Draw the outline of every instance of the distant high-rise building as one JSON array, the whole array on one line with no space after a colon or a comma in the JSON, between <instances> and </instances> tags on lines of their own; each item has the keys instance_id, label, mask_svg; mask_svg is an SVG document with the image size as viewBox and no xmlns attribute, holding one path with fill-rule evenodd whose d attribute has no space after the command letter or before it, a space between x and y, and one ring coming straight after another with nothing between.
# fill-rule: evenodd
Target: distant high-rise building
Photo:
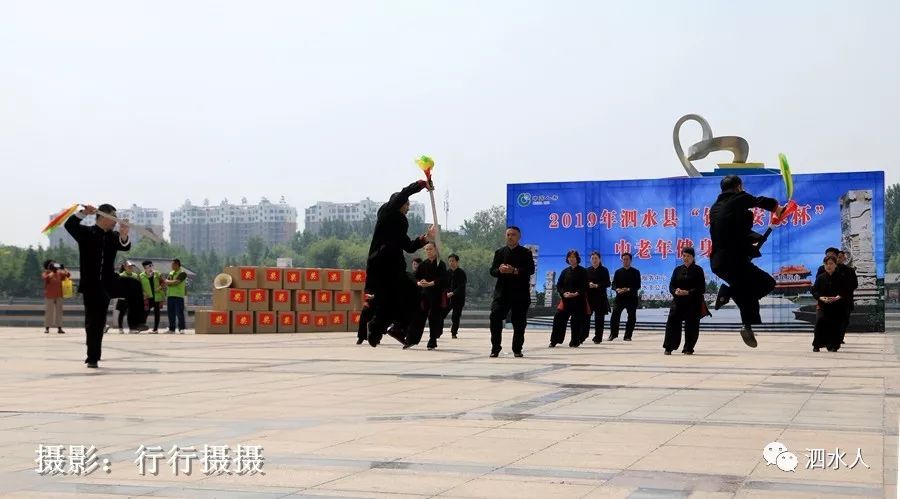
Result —
<instances>
[{"instance_id":1,"label":"distant high-rise building","mask_svg":"<svg viewBox=\"0 0 900 499\"><path fill-rule=\"evenodd\" d=\"M330 221L359 222L369 217L375 218L378 208L385 202L378 202L367 198L359 202L349 203L339 203L320 201L305 209L305 230L316 234L321 230L323 222ZM424 221L425 217L425 207L422 203L411 201L409 215L418 217Z\"/></svg>"},{"instance_id":2,"label":"distant high-rise building","mask_svg":"<svg viewBox=\"0 0 900 499\"><path fill-rule=\"evenodd\" d=\"M264 198L257 204L248 204L245 197L240 205L231 204L225 199L218 205L210 206L207 200L202 206L193 206L189 200L180 208L171 213L171 240L173 245L180 245L195 253L213 250L220 255L238 255L245 251L249 240L256 235L269 245L290 243L297 230L297 210L285 202L283 197L279 203L273 203Z\"/></svg>"},{"instance_id":3,"label":"distant high-rise building","mask_svg":"<svg viewBox=\"0 0 900 499\"><path fill-rule=\"evenodd\" d=\"M163 238L164 230L163 212L155 208L144 208L133 204L131 208L117 210L117 217L121 219L127 219L134 225L147 228ZM59 227L48 235L50 247L54 247L65 246L74 247L76 243L69 233L63 227ZM139 231L133 230L130 233L130 238L132 243L137 243L142 237ZM95 215L85 217L81 224L87 226L91 226L95 225ZM54 218L57 214L52 214L49 218Z\"/></svg>"}]
</instances>

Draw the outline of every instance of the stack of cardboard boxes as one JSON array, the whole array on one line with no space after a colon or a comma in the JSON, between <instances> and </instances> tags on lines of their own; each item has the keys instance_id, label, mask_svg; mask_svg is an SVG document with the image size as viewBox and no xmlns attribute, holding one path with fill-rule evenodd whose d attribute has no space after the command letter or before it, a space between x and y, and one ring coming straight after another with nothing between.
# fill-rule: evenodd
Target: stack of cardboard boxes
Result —
<instances>
[{"instance_id":1,"label":"stack of cardboard boxes","mask_svg":"<svg viewBox=\"0 0 900 499\"><path fill-rule=\"evenodd\" d=\"M231 287L213 290L213 310L196 311L195 328L196 333L275 333L357 331L363 300L363 293L366 275L364 270L260 267L228 267L223 271L232 277Z\"/></svg>"}]
</instances>

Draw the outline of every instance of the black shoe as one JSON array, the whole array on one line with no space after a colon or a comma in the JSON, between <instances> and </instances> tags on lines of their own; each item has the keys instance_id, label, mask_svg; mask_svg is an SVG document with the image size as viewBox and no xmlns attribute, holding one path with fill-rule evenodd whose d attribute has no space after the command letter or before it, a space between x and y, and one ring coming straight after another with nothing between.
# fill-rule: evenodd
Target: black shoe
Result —
<instances>
[{"instance_id":1,"label":"black shoe","mask_svg":"<svg viewBox=\"0 0 900 499\"><path fill-rule=\"evenodd\" d=\"M433 350L437 348L437 343L436 339L432 339L428 342L427 347L428 350Z\"/></svg>"},{"instance_id":2,"label":"black shoe","mask_svg":"<svg viewBox=\"0 0 900 499\"><path fill-rule=\"evenodd\" d=\"M520 358L524 357L524 356L522 352L515 352L513 357Z\"/></svg>"},{"instance_id":3,"label":"black shoe","mask_svg":"<svg viewBox=\"0 0 900 499\"><path fill-rule=\"evenodd\" d=\"M607 341L611 341L617 338L619 336L617 335L610 335L607 339Z\"/></svg>"},{"instance_id":4,"label":"black shoe","mask_svg":"<svg viewBox=\"0 0 900 499\"><path fill-rule=\"evenodd\" d=\"M140 324L135 327L131 327L129 328L131 333L138 333L150 330L151 329L145 322L144 324Z\"/></svg>"},{"instance_id":5,"label":"black shoe","mask_svg":"<svg viewBox=\"0 0 900 499\"><path fill-rule=\"evenodd\" d=\"M688 350L681 352L685 355L693 355L693 350Z\"/></svg>"},{"instance_id":6,"label":"black shoe","mask_svg":"<svg viewBox=\"0 0 900 499\"><path fill-rule=\"evenodd\" d=\"M724 284L719 288L716 300L714 306L714 310L718 310L723 306L727 304L730 300L730 289L728 285Z\"/></svg>"},{"instance_id":7,"label":"black shoe","mask_svg":"<svg viewBox=\"0 0 900 499\"><path fill-rule=\"evenodd\" d=\"M499 356L499 352L491 352L489 357L493 358L497 358Z\"/></svg>"},{"instance_id":8,"label":"black shoe","mask_svg":"<svg viewBox=\"0 0 900 499\"><path fill-rule=\"evenodd\" d=\"M57 332L57 334L65 334L65 331L61 328L59 328Z\"/></svg>"},{"instance_id":9,"label":"black shoe","mask_svg":"<svg viewBox=\"0 0 900 499\"><path fill-rule=\"evenodd\" d=\"M379 335L369 334L367 338L368 343L373 347L377 347L380 343L381 339L381 335Z\"/></svg>"},{"instance_id":10,"label":"black shoe","mask_svg":"<svg viewBox=\"0 0 900 499\"><path fill-rule=\"evenodd\" d=\"M624 337L623 340L624 341L632 341L632 338L628 337Z\"/></svg>"},{"instance_id":11,"label":"black shoe","mask_svg":"<svg viewBox=\"0 0 900 499\"><path fill-rule=\"evenodd\" d=\"M356 344L358 345L360 345L366 340L362 338L358 338Z\"/></svg>"},{"instance_id":12,"label":"black shoe","mask_svg":"<svg viewBox=\"0 0 900 499\"><path fill-rule=\"evenodd\" d=\"M818 352L820 351L820 347L815 346L814 348L813 346L813 352Z\"/></svg>"},{"instance_id":13,"label":"black shoe","mask_svg":"<svg viewBox=\"0 0 900 499\"><path fill-rule=\"evenodd\" d=\"M98 363L96 362L87 362L86 365L89 368L98 368Z\"/></svg>"},{"instance_id":14,"label":"black shoe","mask_svg":"<svg viewBox=\"0 0 900 499\"><path fill-rule=\"evenodd\" d=\"M45 329L44 334L49 334L49 329Z\"/></svg>"},{"instance_id":15,"label":"black shoe","mask_svg":"<svg viewBox=\"0 0 900 499\"><path fill-rule=\"evenodd\" d=\"M670 350L665 350L664 354L667 355L671 355L672 351Z\"/></svg>"},{"instance_id":16,"label":"black shoe","mask_svg":"<svg viewBox=\"0 0 900 499\"><path fill-rule=\"evenodd\" d=\"M598 336L592 339L592 342L596 344L602 343L602 337Z\"/></svg>"},{"instance_id":17,"label":"black shoe","mask_svg":"<svg viewBox=\"0 0 900 499\"><path fill-rule=\"evenodd\" d=\"M578 343L570 342L569 345L570 348L576 348L580 345Z\"/></svg>"},{"instance_id":18,"label":"black shoe","mask_svg":"<svg viewBox=\"0 0 900 499\"><path fill-rule=\"evenodd\" d=\"M742 338L746 345L752 348L757 348L757 343L754 334L750 325L744 325L740 332Z\"/></svg>"},{"instance_id":19,"label":"black shoe","mask_svg":"<svg viewBox=\"0 0 900 499\"><path fill-rule=\"evenodd\" d=\"M456 339L458 338L457 334L452 334L452 339Z\"/></svg>"},{"instance_id":20,"label":"black shoe","mask_svg":"<svg viewBox=\"0 0 900 499\"><path fill-rule=\"evenodd\" d=\"M549 348L555 348L556 344L556 343L551 342L548 347Z\"/></svg>"},{"instance_id":21,"label":"black shoe","mask_svg":"<svg viewBox=\"0 0 900 499\"><path fill-rule=\"evenodd\" d=\"M410 348L415 345L412 344L404 343L402 349L405 350Z\"/></svg>"},{"instance_id":22,"label":"black shoe","mask_svg":"<svg viewBox=\"0 0 900 499\"><path fill-rule=\"evenodd\" d=\"M407 344L405 336L402 332L392 329L387 331L388 336L392 337L394 339L402 345L406 345Z\"/></svg>"}]
</instances>

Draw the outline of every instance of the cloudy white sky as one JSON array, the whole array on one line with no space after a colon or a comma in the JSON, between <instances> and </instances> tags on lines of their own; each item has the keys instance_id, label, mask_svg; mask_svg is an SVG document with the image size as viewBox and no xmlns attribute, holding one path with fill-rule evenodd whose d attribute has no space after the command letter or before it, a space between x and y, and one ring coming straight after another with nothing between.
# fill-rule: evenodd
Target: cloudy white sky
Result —
<instances>
[{"instance_id":1,"label":"cloudy white sky","mask_svg":"<svg viewBox=\"0 0 900 499\"><path fill-rule=\"evenodd\" d=\"M49 214L75 202L152 206L170 212L188 199L194 202L284 197L300 210L318 200L382 199L419 175L412 158L423 153L435 157L439 203L446 188L451 192L451 227L480 208L505 202L505 183L663 177L684 174L671 144L672 126L682 114L699 113L709 120L716 135L741 135L750 141L750 160L777 166L777 152L786 152L795 172L885 170L888 183L900 181L900 65L899 1L514 1L487 0L421 1L23 1L1 0L0 5L0 194L5 214L0 243L24 245L46 243L39 232ZM731 156L720 152L697 164L707 171ZM699 126L684 128L686 147L699 137Z\"/></svg>"}]
</instances>

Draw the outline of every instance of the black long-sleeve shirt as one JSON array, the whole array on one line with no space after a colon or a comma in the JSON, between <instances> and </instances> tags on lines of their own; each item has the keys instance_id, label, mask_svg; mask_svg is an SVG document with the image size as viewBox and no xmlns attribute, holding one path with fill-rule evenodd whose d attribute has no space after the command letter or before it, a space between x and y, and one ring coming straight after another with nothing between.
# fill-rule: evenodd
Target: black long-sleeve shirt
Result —
<instances>
[{"instance_id":1,"label":"black long-sleeve shirt","mask_svg":"<svg viewBox=\"0 0 900 499\"><path fill-rule=\"evenodd\" d=\"M569 266L561 272L557 282L557 290L561 297L566 293L571 293L575 292L579 293L579 298L584 299L586 295L588 284L587 274L585 268L580 266L573 267Z\"/></svg>"},{"instance_id":2,"label":"black long-sleeve shirt","mask_svg":"<svg viewBox=\"0 0 900 499\"><path fill-rule=\"evenodd\" d=\"M673 297L673 305L681 310L682 306L687 311L694 313L700 314L700 304L703 299L706 286L705 274L702 268L695 264L689 266L681 265L675 268L671 277L669 286L669 290ZM690 293L685 296L679 296L675 294L676 289L686 290Z\"/></svg>"},{"instance_id":3,"label":"black long-sleeve shirt","mask_svg":"<svg viewBox=\"0 0 900 499\"><path fill-rule=\"evenodd\" d=\"M535 271L534 260L531 251L520 245L513 248L506 246L496 250L489 273L498 280L495 286L494 296L517 300L530 301L530 277ZM505 274L499 271L500 264L506 264L515 268L517 272Z\"/></svg>"},{"instance_id":4,"label":"black long-sleeve shirt","mask_svg":"<svg viewBox=\"0 0 900 499\"><path fill-rule=\"evenodd\" d=\"M424 280L429 282L433 281L435 285L430 287L420 288L422 295L431 301L440 300L443 293L447 290L448 284L448 278L447 269L444 263L440 260L434 261L426 259L418 265L415 274L415 281Z\"/></svg>"},{"instance_id":5,"label":"black long-sleeve shirt","mask_svg":"<svg viewBox=\"0 0 900 499\"><path fill-rule=\"evenodd\" d=\"M629 288L629 291L617 294L617 298L625 300L638 300L638 291L641 286L641 275L639 270L634 267L624 268L624 267L617 270L614 275L612 282L613 289L624 288Z\"/></svg>"},{"instance_id":6,"label":"black long-sleeve shirt","mask_svg":"<svg viewBox=\"0 0 900 499\"><path fill-rule=\"evenodd\" d=\"M850 305L849 295L850 291L847 280L838 269L832 275L825 272L817 276L816 280L812 288L811 293L816 299L823 311L833 310L837 311L845 309L849 309ZM822 297L833 297L840 295L841 299L833 303L825 303L818 300Z\"/></svg>"},{"instance_id":7,"label":"black long-sleeve shirt","mask_svg":"<svg viewBox=\"0 0 900 499\"><path fill-rule=\"evenodd\" d=\"M377 213L377 219L369 249L367 264L367 274L366 289L374 290L391 284L405 275L406 263L404 252L412 253L423 247L427 241L423 236L411 240L408 235L409 223L406 215L400 212L400 207L408 201L409 196L422 190L423 186L415 182L394 194L389 201L381 206Z\"/></svg>"},{"instance_id":8,"label":"black long-sleeve shirt","mask_svg":"<svg viewBox=\"0 0 900 499\"><path fill-rule=\"evenodd\" d=\"M467 276L462 268L457 267L457 270L448 269L449 279L449 291L453 293L453 298L458 299L456 300L464 299L466 295Z\"/></svg>"},{"instance_id":9,"label":"black long-sleeve shirt","mask_svg":"<svg viewBox=\"0 0 900 499\"><path fill-rule=\"evenodd\" d=\"M80 272L79 293L94 292L103 289L104 282L112 281L116 274L114 266L118 251L130 251L131 244L129 240L122 240L118 231L105 231L97 226L87 226L81 225L82 218L77 215L72 215L66 220L64 227L78 244L79 252Z\"/></svg>"},{"instance_id":10,"label":"black long-sleeve shirt","mask_svg":"<svg viewBox=\"0 0 900 499\"><path fill-rule=\"evenodd\" d=\"M719 195L716 201L710 209L710 235L712 244L711 263L713 269L731 265L735 262L739 262L750 258L756 251L752 245L754 241L753 223L754 217L751 208L761 208L773 212L779 207L776 199L765 197L755 197L745 192L724 192Z\"/></svg>"}]
</instances>

